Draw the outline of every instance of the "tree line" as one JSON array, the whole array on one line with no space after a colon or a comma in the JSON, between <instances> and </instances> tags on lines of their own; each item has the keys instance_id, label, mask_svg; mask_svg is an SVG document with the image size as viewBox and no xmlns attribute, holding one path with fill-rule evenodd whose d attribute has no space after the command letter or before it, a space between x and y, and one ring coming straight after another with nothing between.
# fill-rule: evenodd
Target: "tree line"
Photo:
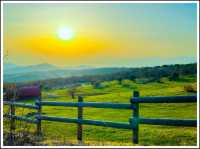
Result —
<instances>
[{"instance_id":1,"label":"tree line","mask_svg":"<svg viewBox=\"0 0 200 149\"><path fill-rule=\"evenodd\" d=\"M38 81L34 81L25 83L21 83L17 84L17 86L21 86L33 84L32 85L38 84L42 85L44 89L60 88L77 86L84 83L90 83L95 86L98 86L99 82L106 81L110 81L117 80L120 82L126 79L134 81L137 79L142 78L146 78L149 80L154 81L158 81L163 77L167 77L171 80L177 80L180 76L189 75L197 75L197 63L193 63L189 64L179 64L167 65L151 67L133 68L128 68L127 71L118 72L114 73L97 75L93 75L77 76L65 78L59 78L46 80Z\"/></svg>"}]
</instances>

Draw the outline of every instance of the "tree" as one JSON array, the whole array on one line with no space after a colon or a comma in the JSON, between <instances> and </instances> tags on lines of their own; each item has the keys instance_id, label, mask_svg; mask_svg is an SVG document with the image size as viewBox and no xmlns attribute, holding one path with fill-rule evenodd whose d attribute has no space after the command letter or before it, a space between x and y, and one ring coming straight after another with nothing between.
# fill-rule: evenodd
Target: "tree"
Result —
<instances>
[{"instance_id":1,"label":"tree","mask_svg":"<svg viewBox=\"0 0 200 149\"><path fill-rule=\"evenodd\" d=\"M100 88L101 86L100 81L94 81L93 84L94 88Z\"/></svg>"},{"instance_id":2,"label":"tree","mask_svg":"<svg viewBox=\"0 0 200 149\"><path fill-rule=\"evenodd\" d=\"M122 84L123 78L122 79L121 77L117 79L120 85Z\"/></svg>"},{"instance_id":3,"label":"tree","mask_svg":"<svg viewBox=\"0 0 200 149\"><path fill-rule=\"evenodd\" d=\"M75 87L71 87L68 91L69 95L73 98L71 99L75 99L75 95L76 89Z\"/></svg>"},{"instance_id":4,"label":"tree","mask_svg":"<svg viewBox=\"0 0 200 149\"><path fill-rule=\"evenodd\" d=\"M129 77L130 80L135 81L136 78L135 75L131 74Z\"/></svg>"},{"instance_id":5,"label":"tree","mask_svg":"<svg viewBox=\"0 0 200 149\"><path fill-rule=\"evenodd\" d=\"M172 73L172 74L169 78L170 80L174 80L174 81L179 79L179 73L177 72L176 72Z\"/></svg>"}]
</instances>

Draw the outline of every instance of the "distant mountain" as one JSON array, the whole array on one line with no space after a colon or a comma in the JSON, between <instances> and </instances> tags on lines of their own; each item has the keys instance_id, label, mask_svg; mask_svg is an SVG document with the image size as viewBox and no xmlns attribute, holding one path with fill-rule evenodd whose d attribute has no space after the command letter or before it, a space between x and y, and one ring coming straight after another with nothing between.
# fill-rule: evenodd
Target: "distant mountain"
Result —
<instances>
[{"instance_id":1,"label":"distant mountain","mask_svg":"<svg viewBox=\"0 0 200 149\"><path fill-rule=\"evenodd\" d=\"M4 67L7 69L12 69L18 66L16 64L8 63L4 63Z\"/></svg>"},{"instance_id":2,"label":"distant mountain","mask_svg":"<svg viewBox=\"0 0 200 149\"><path fill-rule=\"evenodd\" d=\"M74 70L87 69L93 69L97 67L93 67L88 65L80 65L78 66L74 66L68 67L70 66L60 68L63 69L67 69Z\"/></svg>"},{"instance_id":3,"label":"distant mountain","mask_svg":"<svg viewBox=\"0 0 200 149\"><path fill-rule=\"evenodd\" d=\"M150 75L150 72L147 71L150 70L142 67L141 68L123 67L113 67L95 68L87 66L81 66L69 68L69 67L65 68L61 68L47 63L35 65L25 66L16 65L11 63L5 63L3 68L4 70L3 75L4 83L8 82L9 83L14 82L18 83L19 82L27 82L32 81L45 80L61 78L78 77L96 75L104 75L111 74L111 77L113 77L112 74L121 73L126 73L129 75L131 70L132 71L133 71L134 76L141 76ZM190 68L189 65L187 67L182 64L183 65L180 65L183 70L187 70L188 72ZM168 71L168 67L161 67L162 69L155 73L156 75L160 71ZM157 66L154 68L151 70L155 70L161 66ZM194 69L195 65L190 65L193 67L190 69Z\"/></svg>"},{"instance_id":4,"label":"distant mountain","mask_svg":"<svg viewBox=\"0 0 200 149\"><path fill-rule=\"evenodd\" d=\"M4 82L22 82L33 81L50 79L57 78L62 78L74 76L93 75L101 74L105 74L119 72L127 70L127 68L93 68L88 66L82 65L77 67L69 68L60 68L50 64L45 64L47 63L42 64L26 66L21 66L9 63L10 64L4 64L4 75L3 73L4 78Z\"/></svg>"},{"instance_id":5,"label":"distant mountain","mask_svg":"<svg viewBox=\"0 0 200 149\"><path fill-rule=\"evenodd\" d=\"M34 65L28 66L30 70L50 70L57 69L57 67L53 65L47 63L43 63L43 64Z\"/></svg>"},{"instance_id":6,"label":"distant mountain","mask_svg":"<svg viewBox=\"0 0 200 149\"><path fill-rule=\"evenodd\" d=\"M58 68L56 66L44 63L44 64L33 65L27 66L23 66L10 63L4 63L4 68L3 66L4 72L4 74L12 74L25 73L37 71L45 71L54 70Z\"/></svg>"}]
</instances>

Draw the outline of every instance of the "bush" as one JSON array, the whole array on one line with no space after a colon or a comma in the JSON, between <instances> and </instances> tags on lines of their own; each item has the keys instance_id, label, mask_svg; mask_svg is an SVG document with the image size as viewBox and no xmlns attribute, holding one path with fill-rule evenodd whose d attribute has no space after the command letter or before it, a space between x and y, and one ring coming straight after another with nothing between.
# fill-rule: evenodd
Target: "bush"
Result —
<instances>
[{"instance_id":1,"label":"bush","mask_svg":"<svg viewBox=\"0 0 200 149\"><path fill-rule=\"evenodd\" d=\"M119 85L119 81L118 80L114 80L109 82L110 84L110 86L118 86Z\"/></svg>"},{"instance_id":2,"label":"bush","mask_svg":"<svg viewBox=\"0 0 200 149\"><path fill-rule=\"evenodd\" d=\"M4 126L3 131L3 144L6 146L21 146L30 145L28 146L40 145L40 138L35 134L36 133L31 131L31 125L25 122L19 121L15 121L15 130L11 131L10 128L10 119L5 117L4 116L3 123Z\"/></svg>"},{"instance_id":3,"label":"bush","mask_svg":"<svg viewBox=\"0 0 200 149\"><path fill-rule=\"evenodd\" d=\"M68 93L72 98L73 100L75 98L76 88L75 88L71 87L73 88L69 88L67 92L68 92Z\"/></svg>"},{"instance_id":4,"label":"bush","mask_svg":"<svg viewBox=\"0 0 200 149\"><path fill-rule=\"evenodd\" d=\"M106 88L110 87L110 83L107 81L105 81L101 83L102 88Z\"/></svg>"},{"instance_id":5,"label":"bush","mask_svg":"<svg viewBox=\"0 0 200 149\"><path fill-rule=\"evenodd\" d=\"M101 85L100 81L95 81L97 82L93 82L93 84L92 84L94 88L98 89L103 88Z\"/></svg>"},{"instance_id":6,"label":"bush","mask_svg":"<svg viewBox=\"0 0 200 149\"><path fill-rule=\"evenodd\" d=\"M132 89L136 87L133 83L133 81L129 80L123 80L122 82L122 86L127 88L131 88Z\"/></svg>"},{"instance_id":7,"label":"bush","mask_svg":"<svg viewBox=\"0 0 200 149\"><path fill-rule=\"evenodd\" d=\"M184 87L184 91L189 92L196 93L197 92L196 87L195 85L185 85Z\"/></svg>"},{"instance_id":8,"label":"bush","mask_svg":"<svg viewBox=\"0 0 200 149\"><path fill-rule=\"evenodd\" d=\"M180 77L179 73L175 72L174 73L173 72L169 78L170 81L175 81L179 79Z\"/></svg>"},{"instance_id":9,"label":"bush","mask_svg":"<svg viewBox=\"0 0 200 149\"><path fill-rule=\"evenodd\" d=\"M157 80L159 81L156 82L161 83L165 83L170 80L166 77L163 77Z\"/></svg>"},{"instance_id":10,"label":"bush","mask_svg":"<svg viewBox=\"0 0 200 149\"><path fill-rule=\"evenodd\" d=\"M14 134L12 134L12 135L14 138L14 142L10 141L11 135L10 133L9 132L5 132L4 130L4 137L3 144L7 146L27 146L25 145L31 146L40 145L40 142L37 140L39 140L36 135L32 134L31 133L26 131L18 132Z\"/></svg>"}]
</instances>

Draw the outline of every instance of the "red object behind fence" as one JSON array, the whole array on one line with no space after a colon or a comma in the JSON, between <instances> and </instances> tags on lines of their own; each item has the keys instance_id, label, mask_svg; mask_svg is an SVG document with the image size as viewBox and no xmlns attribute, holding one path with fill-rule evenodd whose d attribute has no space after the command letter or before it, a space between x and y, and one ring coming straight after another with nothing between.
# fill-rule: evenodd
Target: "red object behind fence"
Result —
<instances>
[{"instance_id":1,"label":"red object behind fence","mask_svg":"<svg viewBox=\"0 0 200 149\"><path fill-rule=\"evenodd\" d=\"M39 97L41 94L40 86L25 86L27 87L22 87L18 89L18 95L20 98L29 97Z\"/></svg>"}]
</instances>

